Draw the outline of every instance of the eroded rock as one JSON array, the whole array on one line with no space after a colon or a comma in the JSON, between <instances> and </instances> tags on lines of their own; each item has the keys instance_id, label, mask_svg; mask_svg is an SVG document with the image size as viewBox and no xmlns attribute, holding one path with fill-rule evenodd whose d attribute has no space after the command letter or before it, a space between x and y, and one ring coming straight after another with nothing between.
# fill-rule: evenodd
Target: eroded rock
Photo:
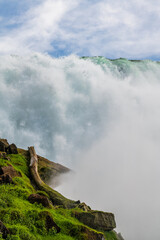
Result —
<instances>
[{"instance_id":1,"label":"eroded rock","mask_svg":"<svg viewBox=\"0 0 160 240\"><path fill-rule=\"evenodd\" d=\"M7 139L0 139L0 151L5 152L6 152L8 147L9 147L9 143L8 143Z\"/></svg>"},{"instance_id":2,"label":"eroded rock","mask_svg":"<svg viewBox=\"0 0 160 240\"><path fill-rule=\"evenodd\" d=\"M13 142L12 144L8 146L7 151L7 153L12 154L18 154L18 150L15 144Z\"/></svg>"},{"instance_id":3,"label":"eroded rock","mask_svg":"<svg viewBox=\"0 0 160 240\"><path fill-rule=\"evenodd\" d=\"M79 208L84 211L87 212L91 210L91 208L83 202L79 204L78 207Z\"/></svg>"},{"instance_id":4,"label":"eroded rock","mask_svg":"<svg viewBox=\"0 0 160 240\"><path fill-rule=\"evenodd\" d=\"M7 174L12 178L15 177L22 177L21 173L15 170L12 165L7 166L1 167L0 168L0 175Z\"/></svg>"},{"instance_id":5,"label":"eroded rock","mask_svg":"<svg viewBox=\"0 0 160 240\"><path fill-rule=\"evenodd\" d=\"M81 222L90 227L94 229L105 231L108 231L113 230L116 226L114 215L115 214L104 212L98 211L80 212L74 211L76 212L73 212L74 217L75 217Z\"/></svg>"},{"instance_id":6,"label":"eroded rock","mask_svg":"<svg viewBox=\"0 0 160 240\"><path fill-rule=\"evenodd\" d=\"M28 198L29 202L32 203L32 204L36 202L36 203L41 204L45 207L50 207L50 203L49 199L45 196L37 194L31 194Z\"/></svg>"}]
</instances>

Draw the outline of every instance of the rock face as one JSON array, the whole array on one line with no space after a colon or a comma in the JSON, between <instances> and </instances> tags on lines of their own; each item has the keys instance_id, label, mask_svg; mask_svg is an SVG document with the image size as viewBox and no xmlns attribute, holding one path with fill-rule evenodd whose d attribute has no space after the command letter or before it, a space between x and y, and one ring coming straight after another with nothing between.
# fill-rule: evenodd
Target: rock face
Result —
<instances>
[{"instance_id":1,"label":"rock face","mask_svg":"<svg viewBox=\"0 0 160 240\"><path fill-rule=\"evenodd\" d=\"M43 157L39 156L37 156L38 158L38 171L41 178L45 183L50 185L54 188L61 184L59 176L66 173L70 172L70 169L67 168L60 164L50 161L47 159Z\"/></svg>"},{"instance_id":2,"label":"rock face","mask_svg":"<svg viewBox=\"0 0 160 240\"><path fill-rule=\"evenodd\" d=\"M7 139L0 139L0 151L5 152L6 152L8 147L9 147L9 143L8 143Z\"/></svg>"},{"instance_id":3,"label":"rock face","mask_svg":"<svg viewBox=\"0 0 160 240\"><path fill-rule=\"evenodd\" d=\"M2 222L1 220L0 223L0 233L2 233L2 237L5 239L6 239L8 234L9 234L9 231Z\"/></svg>"},{"instance_id":4,"label":"rock face","mask_svg":"<svg viewBox=\"0 0 160 240\"><path fill-rule=\"evenodd\" d=\"M6 140L8 139L0 139L0 150L1 152L5 152L9 154L18 154L18 151L16 145L13 143L9 145L8 141Z\"/></svg>"},{"instance_id":5,"label":"rock face","mask_svg":"<svg viewBox=\"0 0 160 240\"><path fill-rule=\"evenodd\" d=\"M8 146L7 151L7 153L12 154L18 154L18 151L16 146L13 142L12 144Z\"/></svg>"},{"instance_id":6,"label":"rock face","mask_svg":"<svg viewBox=\"0 0 160 240\"><path fill-rule=\"evenodd\" d=\"M16 171L11 165L8 166L0 167L0 175L7 174L12 178L15 177L22 177L21 173Z\"/></svg>"},{"instance_id":7,"label":"rock face","mask_svg":"<svg viewBox=\"0 0 160 240\"><path fill-rule=\"evenodd\" d=\"M90 227L97 230L108 231L113 230L116 226L114 215L115 214L109 213L98 211L91 211L89 212L74 212L74 216L81 222Z\"/></svg>"},{"instance_id":8,"label":"rock face","mask_svg":"<svg viewBox=\"0 0 160 240\"><path fill-rule=\"evenodd\" d=\"M17 172L10 164L9 166L1 167L0 168L0 184L9 184L13 183L13 182L12 178L15 177L20 177L22 176L20 172Z\"/></svg>"},{"instance_id":9,"label":"rock face","mask_svg":"<svg viewBox=\"0 0 160 240\"><path fill-rule=\"evenodd\" d=\"M79 203L78 208L79 208L84 211L87 212L91 210L91 208L83 202L81 203Z\"/></svg>"},{"instance_id":10,"label":"rock face","mask_svg":"<svg viewBox=\"0 0 160 240\"><path fill-rule=\"evenodd\" d=\"M50 203L49 199L45 196L44 196L37 194L31 194L28 198L29 202L33 204L33 203L37 202L35 203L41 204L45 207L50 207Z\"/></svg>"}]
</instances>

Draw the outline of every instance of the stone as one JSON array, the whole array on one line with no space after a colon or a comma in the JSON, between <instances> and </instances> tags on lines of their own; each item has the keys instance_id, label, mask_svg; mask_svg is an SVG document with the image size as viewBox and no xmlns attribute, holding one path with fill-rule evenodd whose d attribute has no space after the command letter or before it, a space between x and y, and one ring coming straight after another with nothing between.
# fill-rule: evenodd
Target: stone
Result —
<instances>
[{"instance_id":1,"label":"stone","mask_svg":"<svg viewBox=\"0 0 160 240\"><path fill-rule=\"evenodd\" d=\"M37 194L31 194L28 198L29 202L32 203L32 204L36 202L36 203L41 204L45 207L50 207L50 203L49 199L45 196Z\"/></svg>"},{"instance_id":2,"label":"stone","mask_svg":"<svg viewBox=\"0 0 160 240\"><path fill-rule=\"evenodd\" d=\"M8 143L7 139L0 139L0 151L5 152L6 152L8 147L9 147L9 143Z\"/></svg>"},{"instance_id":3,"label":"stone","mask_svg":"<svg viewBox=\"0 0 160 240\"><path fill-rule=\"evenodd\" d=\"M7 151L7 153L12 154L18 154L18 151L16 146L13 142L12 144L8 146Z\"/></svg>"},{"instance_id":4,"label":"stone","mask_svg":"<svg viewBox=\"0 0 160 240\"><path fill-rule=\"evenodd\" d=\"M6 239L8 234L11 233L9 231L2 222L0 219L0 233L1 233L3 238Z\"/></svg>"},{"instance_id":5,"label":"stone","mask_svg":"<svg viewBox=\"0 0 160 240\"><path fill-rule=\"evenodd\" d=\"M16 177L22 177L21 173L15 170L12 165L10 165L8 166L0 167L0 175L7 174L9 174L11 178Z\"/></svg>"},{"instance_id":6,"label":"stone","mask_svg":"<svg viewBox=\"0 0 160 240\"><path fill-rule=\"evenodd\" d=\"M115 214L99 211L94 211L92 210L88 212L81 212L73 211L73 215L81 222L86 225L94 229L102 231L108 231L112 230L117 227L116 226L114 215Z\"/></svg>"},{"instance_id":7,"label":"stone","mask_svg":"<svg viewBox=\"0 0 160 240\"><path fill-rule=\"evenodd\" d=\"M87 212L91 210L92 209L88 206L83 202L84 203L80 203L78 206L78 208L79 208L84 211Z\"/></svg>"},{"instance_id":8,"label":"stone","mask_svg":"<svg viewBox=\"0 0 160 240\"><path fill-rule=\"evenodd\" d=\"M0 176L0 184L12 184L13 182L12 177L8 174L4 174Z\"/></svg>"}]
</instances>

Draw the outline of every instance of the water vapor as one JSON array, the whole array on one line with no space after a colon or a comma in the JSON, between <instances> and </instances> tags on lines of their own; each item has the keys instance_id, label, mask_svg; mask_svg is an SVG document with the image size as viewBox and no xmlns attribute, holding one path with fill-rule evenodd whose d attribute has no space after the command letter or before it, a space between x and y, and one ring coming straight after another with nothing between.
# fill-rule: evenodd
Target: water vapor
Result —
<instances>
[{"instance_id":1,"label":"water vapor","mask_svg":"<svg viewBox=\"0 0 160 240\"><path fill-rule=\"evenodd\" d=\"M19 146L26 148L30 145L34 145L38 154L42 154L52 160L63 164L75 170L76 174L65 177L65 183L57 189L70 198L83 200L94 209L99 209L113 212L116 217L118 229L126 240L144 239L148 240L152 239L159 240L160 200L159 186L160 166L160 153L159 149L160 141L160 65L156 62L147 61L133 62L123 59L111 61L101 57L79 59L76 55L60 59L54 59L46 55L39 54L26 57L6 56L0 57L0 136L14 142Z\"/></svg>"}]
</instances>

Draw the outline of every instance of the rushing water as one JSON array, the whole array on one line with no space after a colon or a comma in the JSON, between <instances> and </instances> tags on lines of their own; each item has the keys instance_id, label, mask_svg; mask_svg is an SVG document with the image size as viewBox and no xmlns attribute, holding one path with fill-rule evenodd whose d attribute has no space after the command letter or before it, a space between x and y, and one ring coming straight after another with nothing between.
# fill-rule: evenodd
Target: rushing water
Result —
<instances>
[{"instance_id":1,"label":"rushing water","mask_svg":"<svg viewBox=\"0 0 160 240\"><path fill-rule=\"evenodd\" d=\"M26 148L31 145L35 146L38 153L43 155L54 161L59 162L77 170L77 174L66 178L66 183L61 186L60 190L69 197L76 199L80 198L95 208L115 212L118 228L127 240L141 240L160 239L159 225L160 219L160 198L159 187L160 163L160 63L149 61L129 61L125 59L109 60L103 57L81 58L73 56L58 59L39 54L35 55L22 57L16 56L0 56L0 137L7 138L10 142L14 141L17 145Z\"/></svg>"}]
</instances>

